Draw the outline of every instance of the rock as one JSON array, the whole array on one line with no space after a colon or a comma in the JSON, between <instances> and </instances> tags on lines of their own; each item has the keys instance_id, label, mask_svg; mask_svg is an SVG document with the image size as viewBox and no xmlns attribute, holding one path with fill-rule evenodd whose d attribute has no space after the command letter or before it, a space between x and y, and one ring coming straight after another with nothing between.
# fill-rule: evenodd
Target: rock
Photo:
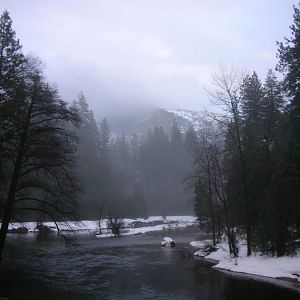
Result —
<instances>
[{"instance_id":1,"label":"rock","mask_svg":"<svg viewBox=\"0 0 300 300\"><path fill-rule=\"evenodd\" d=\"M14 228L10 230L8 230L8 233L21 234L26 234L28 233L28 229L25 227L21 227L17 228Z\"/></svg>"},{"instance_id":2,"label":"rock","mask_svg":"<svg viewBox=\"0 0 300 300\"><path fill-rule=\"evenodd\" d=\"M161 246L166 247L175 247L175 242L172 238L168 237L164 237L162 241L161 242Z\"/></svg>"},{"instance_id":3,"label":"rock","mask_svg":"<svg viewBox=\"0 0 300 300\"><path fill-rule=\"evenodd\" d=\"M198 247L200 249L194 253L195 256L204 257L208 255L212 252L214 252L218 250L218 248L212 245L212 241L210 240L205 240L201 241L195 241L190 243L190 245L194 247Z\"/></svg>"},{"instance_id":4,"label":"rock","mask_svg":"<svg viewBox=\"0 0 300 300\"><path fill-rule=\"evenodd\" d=\"M201 257L205 257L207 254L208 256L207 252L204 251L200 249L200 250L197 251L193 254L196 256Z\"/></svg>"},{"instance_id":5,"label":"rock","mask_svg":"<svg viewBox=\"0 0 300 300\"><path fill-rule=\"evenodd\" d=\"M45 225L40 224L36 227L39 231L39 233L44 234L48 234L52 232L52 231L49 227Z\"/></svg>"}]
</instances>

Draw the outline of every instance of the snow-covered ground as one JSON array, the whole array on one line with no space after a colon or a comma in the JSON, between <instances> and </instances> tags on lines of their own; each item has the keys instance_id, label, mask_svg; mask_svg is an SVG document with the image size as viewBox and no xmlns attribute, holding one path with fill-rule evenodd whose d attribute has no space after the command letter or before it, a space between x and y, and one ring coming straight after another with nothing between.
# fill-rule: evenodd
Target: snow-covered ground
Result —
<instances>
[{"instance_id":1,"label":"snow-covered ground","mask_svg":"<svg viewBox=\"0 0 300 300\"><path fill-rule=\"evenodd\" d=\"M153 216L146 219L141 218L133 219L129 219L127 218L123 219L124 224L121 231L122 235L133 235L156 231L160 231L166 229L170 229L183 228L197 224L196 223L196 217L190 216L167 216L165 220L160 216ZM77 221L64 223L58 222L58 225L61 231L89 232L94 233L99 233L99 221L94 221L84 220L82 221ZM26 227L29 232L34 232L38 231L36 228L36 222L24 222L20 223L11 223L9 226L9 230L16 229L22 227ZM97 237L109 237L113 235L107 230L107 219L103 219L101 222L101 228L103 233L101 235L97 234ZM56 227L54 222L43 222L43 226L44 225L48 227L54 231L57 231Z\"/></svg>"},{"instance_id":2,"label":"snow-covered ground","mask_svg":"<svg viewBox=\"0 0 300 300\"><path fill-rule=\"evenodd\" d=\"M213 267L215 268L227 270L235 272L244 273L280 279L291 279L300 282L300 252L297 256L291 257L287 256L283 257L271 257L259 254L254 254L248 257L245 243L239 246L239 258L231 258L228 249L228 244L224 243L218 244L218 250L205 256L205 258L214 260L219 262ZM194 241L189 244L201 249L193 253L194 255L203 257L203 251L201 250L204 245L203 241Z\"/></svg>"}]
</instances>

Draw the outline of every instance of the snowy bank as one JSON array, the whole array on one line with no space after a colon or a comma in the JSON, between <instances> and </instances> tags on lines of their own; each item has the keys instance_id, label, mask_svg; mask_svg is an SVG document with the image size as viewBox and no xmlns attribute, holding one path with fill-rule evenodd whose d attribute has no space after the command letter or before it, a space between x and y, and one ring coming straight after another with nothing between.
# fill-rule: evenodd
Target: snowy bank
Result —
<instances>
[{"instance_id":1,"label":"snowy bank","mask_svg":"<svg viewBox=\"0 0 300 300\"><path fill-rule=\"evenodd\" d=\"M194 255L204 257L207 259L219 262L213 267L216 268L236 272L262 276L289 281L295 283L300 282L300 253L296 256L292 257L288 256L280 257L270 257L265 255L255 254L247 257L246 253L247 253L246 245L240 245L239 250L239 258L231 258L229 252L227 243L222 243L217 246L218 250L207 255L203 256L203 252L201 248L201 244L199 243L201 249L194 253ZM193 242L191 243L198 244Z\"/></svg>"},{"instance_id":2,"label":"snowy bank","mask_svg":"<svg viewBox=\"0 0 300 300\"><path fill-rule=\"evenodd\" d=\"M147 233L173 229L182 229L191 226L197 225L197 218L192 216L169 216L165 218L154 216L144 219L140 218L134 219L124 219L124 227L120 235L134 235L143 234ZM97 234L96 237L101 238L114 236L109 233L103 233L101 234ZM138 223L138 227L136 226Z\"/></svg>"},{"instance_id":3,"label":"snowy bank","mask_svg":"<svg viewBox=\"0 0 300 300\"><path fill-rule=\"evenodd\" d=\"M121 233L123 235L133 235L156 231L160 231L170 229L184 228L195 225L197 224L196 217L190 216L169 216L164 219L160 216L152 216L146 219L141 218L131 219L127 218L123 219L124 223ZM99 221L82 220L82 221L56 222L62 232L84 232L95 233L99 232ZM27 228L29 233L38 232L38 229L36 228L37 222L16 222L9 225L9 231L13 231L13 229L17 229L22 227ZM97 237L109 237L113 235L108 231L107 223L108 219L102 219L101 222L101 228L102 234L98 234ZM58 231L54 222L43 222L43 225L46 226L53 231L56 232Z\"/></svg>"}]
</instances>

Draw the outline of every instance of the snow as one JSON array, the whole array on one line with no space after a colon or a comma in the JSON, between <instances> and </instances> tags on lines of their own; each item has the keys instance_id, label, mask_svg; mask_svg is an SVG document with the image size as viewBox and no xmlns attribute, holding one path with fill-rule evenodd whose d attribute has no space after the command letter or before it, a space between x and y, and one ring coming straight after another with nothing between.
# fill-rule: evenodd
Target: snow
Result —
<instances>
[{"instance_id":1,"label":"snow","mask_svg":"<svg viewBox=\"0 0 300 300\"><path fill-rule=\"evenodd\" d=\"M268 277L277 278L282 277L296 279L300 281L298 276L300 276L300 257L278 257L256 256L252 256L248 257L237 258L237 262L236 266L233 259L228 259L220 261L215 267L220 269L224 269L236 272L238 272L259 275ZM299 274L297 276L293 274Z\"/></svg>"},{"instance_id":2,"label":"snow","mask_svg":"<svg viewBox=\"0 0 300 300\"><path fill-rule=\"evenodd\" d=\"M131 219L127 218L123 219L124 223L124 227L122 230L122 235L130 235L143 234L148 232L159 231L170 229L184 228L190 226L195 225L197 222L196 217L192 216L168 216L164 219L163 217L159 216L152 216L146 219L141 218ZM65 231L86 232L94 233L99 232L99 221L84 220L82 221L58 222L58 225L61 231ZM36 222L23 222L21 223L11 223L9 226L9 230L14 229L21 227L26 227L30 233L39 231L36 228ZM110 237L114 235L107 233L107 219L103 219L101 222L102 235L98 234L97 237ZM44 225L48 227L54 231L57 231L57 229L54 222L43 222L43 226Z\"/></svg>"},{"instance_id":3,"label":"snow","mask_svg":"<svg viewBox=\"0 0 300 300\"><path fill-rule=\"evenodd\" d=\"M202 240L200 241L194 241L190 242L190 245L193 247L198 248L202 248L212 243L212 240Z\"/></svg>"},{"instance_id":4,"label":"snow","mask_svg":"<svg viewBox=\"0 0 300 300\"><path fill-rule=\"evenodd\" d=\"M161 246L166 247L172 247L172 242L173 243L174 243L173 245L175 245L175 241L171 238L169 237L164 237L162 241L161 242Z\"/></svg>"},{"instance_id":5,"label":"snow","mask_svg":"<svg viewBox=\"0 0 300 300\"><path fill-rule=\"evenodd\" d=\"M197 218L193 216L169 216L165 218L165 219L159 216L153 216L146 219L139 218L135 219L124 219L124 223L125 231L122 232L122 235L133 235L144 234L150 232L163 231L163 230L183 228L197 224ZM102 237L113 236L109 234L98 234L97 237ZM140 227L133 227L136 222L142 223ZM153 222L160 222L161 224L154 225Z\"/></svg>"},{"instance_id":6,"label":"snow","mask_svg":"<svg viewBox=\"0 0 300 300\"><path fill-rule=\"evenodd\" d=\"M236 272L275 278L288 278L300 281L300 253L296 256L292 257L288 256L280 257L272 257L258 253L252 255L247 258L247 248L245 244L239 244L239 258L234 258L230 257L228 246L226 242L218 244L218 250L207 255L204 257L207 259L218 261L214 268ZM200 249L193 254L196 256L203 256L202 248L204 244L194 240L193 245L198 245Z\"/></svg>"},{"instance_id":7,"label":"snow","mask_svg":"<svg viewBox=\"0 0 300 300\"><path fill-rule=\"evenodd\" d=\"M168 112L173 114L190 122L193 126L196 131L200 130L203 126L202 121L203 123L203 117L202 117L200 112L193 111L181 109L170 109L172 110L167 110Z\"/></svg>"}]
</instances>

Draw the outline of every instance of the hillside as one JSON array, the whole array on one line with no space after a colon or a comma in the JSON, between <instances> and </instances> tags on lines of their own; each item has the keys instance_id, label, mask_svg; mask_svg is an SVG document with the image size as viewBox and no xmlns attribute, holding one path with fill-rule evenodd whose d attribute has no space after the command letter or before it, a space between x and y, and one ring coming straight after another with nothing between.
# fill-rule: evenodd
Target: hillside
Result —
<instances>
[{"instance_id":1,"label":"hillside","mask_svg":"<svg viewBox=\"0 0 300 300\"><path fill-rule=\"evenodd\" d=\"M183 133L187 131L191 126L197 131L203 127L203 120L200 112L193 111L181 109L171 110L167 110L158 108L150 111L128 114L127 115L114 117L109 120L110 125L112 133L117 134L125 134L126 136L130 136L134 133L139 136L143 136L147 133L149 129L156 127L163 127L166 133L170 133L172 126L175 122Z\"/></svg>"}]
</instances>

